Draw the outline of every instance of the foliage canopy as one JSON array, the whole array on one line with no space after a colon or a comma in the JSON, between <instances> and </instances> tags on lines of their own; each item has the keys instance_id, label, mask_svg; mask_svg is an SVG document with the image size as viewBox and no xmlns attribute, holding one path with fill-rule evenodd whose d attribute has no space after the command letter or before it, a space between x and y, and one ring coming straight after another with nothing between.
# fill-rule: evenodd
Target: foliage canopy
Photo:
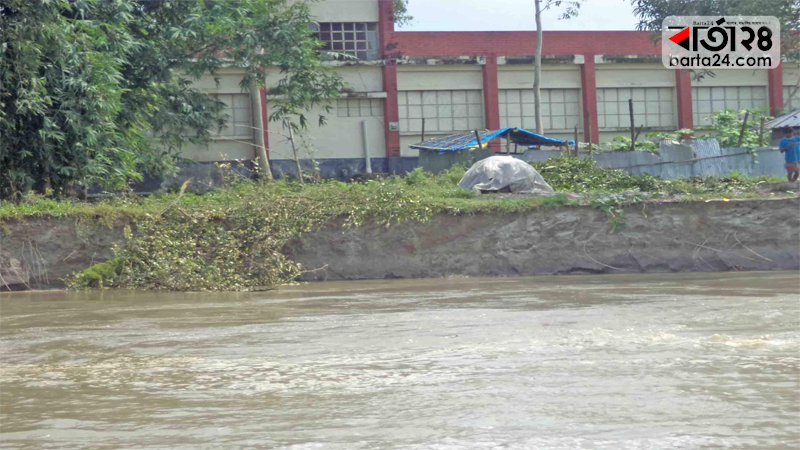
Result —
<instances>
[{"instance_id":1,"label":"foliage canopy","mask_svg":"<svg viewBox=\"0 0 800 450\"><path fill-rule=\"evenodd\" d=\"M174 173L180 148L189 142L206 142L215 128L225 126L221 102L192 87L192 82L207 74L215 76L222 67L242 68L246 74L241 86L243 90L264 86L263 68L276 67L284 78L277 92L284 98L275 105L271 120L291 119L303 126L307 121L304 111L315 105L323 105L341 89L341 80L332 72L322 67L316 51L319 44L309 33L311 18L306 3L287 0L0 0L0 169L0 198L15 198L33 189L42 192L52 189L56 195L66 195L77 187L97 184L106 189L122 189L129 180L141 179L143 171L155 175Z\"/></svg>"}]
</instances>

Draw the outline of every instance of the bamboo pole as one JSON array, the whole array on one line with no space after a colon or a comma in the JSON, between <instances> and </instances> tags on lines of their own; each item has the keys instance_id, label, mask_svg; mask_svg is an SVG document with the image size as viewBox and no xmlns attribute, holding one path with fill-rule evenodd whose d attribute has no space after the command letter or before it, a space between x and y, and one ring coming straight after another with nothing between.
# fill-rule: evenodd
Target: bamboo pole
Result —
<instances>
[{"instance_id":1,"label":"bamboo pole","mask_svg":"<svg viewBox=\"0 0 800 450\"><path fill-rule=\"evenodd\" d=\"M633 151L635 150L635 145L636 139L634 118L633 103L632 98L628 100L629 105L630 127L631 141L631 145L630 150Z\"/></svg>"},{"instance_id":2,"label":"bamboo pole","mask_svg":"<svg viewBox=\"0 0 800 450\"><path fill-rule=\"evenodd\" d=\"M474 131L476 138L477 144L479 149L482 149L482 145L479 132L477 131L479 130L474 130Z\"/></svg>"},{"instance_id":3,"label":"bamboo pole","mask_svg":"<svg viewBox=\"0 0 800 450\"><path fill-rule=\"evenodd\" d=\"M295 143L292 128L289 124L289 138L293 152L294 158L296 163L298 175L298 179L301 184L303 184L302 171L300 161L298 157Z\"/></svg>"},{"instance_id":4,"label":"bamboo pole","mask_svg":"<svg viewBox=\"0 0 800 450\"><path fill-rule=\"evenodd\" d=\"M742 145L743 140L743 136L749 116L749 111L746 111L739 137L737 147L741 147Z\"/></svg>"},{"instance_id":5,"label":"bamboo pole","mask_svg":"<svg viewBox=\"0 0 800 450\"><path fill-rule=\"evenodd\" d=\"M579 126L575 125L574 130L574 139L575 143L574 150L574 156L578 157L579 151L579 144L578 131L578 127Z\"/></svg>"}]
</instances>

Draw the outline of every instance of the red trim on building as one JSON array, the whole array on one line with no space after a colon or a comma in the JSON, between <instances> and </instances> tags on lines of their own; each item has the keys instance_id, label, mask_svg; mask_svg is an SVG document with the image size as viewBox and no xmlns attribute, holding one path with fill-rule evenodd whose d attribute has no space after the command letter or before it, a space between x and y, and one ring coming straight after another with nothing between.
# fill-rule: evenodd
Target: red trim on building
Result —
<instances>
[{"instance_id":1,"label":"red trim on building","mask_svg":"<svg viewBox=\"0 0 800 450\"><path fill-rule=\"evenodd\" d=\"M783 102L783 70L782 63L776 69L767 69L768 83L768 97L770 109L770 113L772 116L776 116L778 112L782 110L784 105Z\"/></svg>"},{"instance_id":2,"label":"red trim on building","mask_svg":"<svg viewBox=\"0 0 800 450\"><path fill-rule=\"evenodd\" d=\"M679 69L675 71L678 117L678 129L691 129L694 127L693 122L692 101L693 101L692 95L691 76L689 71Z\"/></svg>"},{"instance_id":3,"label":"red trim on building","mask_svg":"<svg viewBox=\"0 0 800 450\"><path fill-rule=\"evenodd\" d=\"M389 125L393 122L399 124L399 116L397 78L397 68L395 60L386 56L389 51L388 47L394 36L393 0L379 0L378 6L379 10L379 21L378 26L380 46L380 57L385 59L382 70L383 90L387 95L384 101L384 117L385 151L386 157L400 156L401 152L400 145L400 131L391 131Z\"/></svg>"},{"instance_id":4,"label":"red trim on building","mask_svg":"<svg viewBox=\"0 0 800 450\"><path fill-rule=\"evenodd\" d=\"M486 56L486 64L482 66L483 86L485 114L485 128L491 130L496 130L500 128L498 84L497 61L496 56ZM490 146L496 153L501 151L500 143L497 139L490 143Z\"/></svg>"},{"instance_id":5,"label":"red trim on building","mask_svg":"<svg viewBox=\"0 0 800 450\"><path fill-rule=\"evenodd\" d=\"M384 101L385 148L387 157L394 156L400 156L401 152L400 147L400 132L390 130L390 122L399 123L398 89L397 86L397 67L394 61L387 60L382 70L383 84L383 90L388 94Z\"/></svg>"},{"instance_id":6,"label":"red trim on building","mask_svg":"<svg viewBox=\"0 0 800 450\"><path fill-rule=\"evenodd\" d=\"M597 114L597 95L595 65L594 54L583 54L585 60L580 69L582 89L581 89L583 108L584 140L592 143L599 144L599 134Z\"/></svg>"},{"instance_id":7,"label":"red trim on building","mask_svg":"<svg viewBox=\"0 0 800 450\"><path fill-rule=\"evenodd\" d=\"M268 121L268 113L266 92L266 88L260 88L259 93L259 104L261 111L261 123L263 139L266 154L269 159L269 144Z\"/></svg>"},{"instance_id":8,"label":"red trim on building","mask_svg":"<svg viewBox=\"0 0 800 450\"><path fill-rule=\"evenodd\" d=\"M397 44L396 51L404 56L415 57L479 56L490 55L534 55L536 47L536 31L486 32L407 32L399 31L392 34L392 42ZM651 33L640 31L543 31L543 55L601 54L612 55L660 55L660 46L650 40Z\"/></svg>"},{"instance_id":9,"label":"red trim on building","mask_svg":"<svg viewBox=\"0 0 800 450\"><path fill-rule=\"evenodd\" d=\"M382 60L387 52L387 46L393 37L394 31L394 10L393 0L378 0L378 30L380 46L379 56Z\"/></svg>"}]
</instances>

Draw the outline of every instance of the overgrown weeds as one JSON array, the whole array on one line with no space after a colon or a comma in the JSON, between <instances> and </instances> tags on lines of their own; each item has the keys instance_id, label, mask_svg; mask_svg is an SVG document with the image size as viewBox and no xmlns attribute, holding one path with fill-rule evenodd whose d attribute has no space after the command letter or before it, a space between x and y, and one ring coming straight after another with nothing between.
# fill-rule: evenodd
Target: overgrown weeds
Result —
<instances>
[{"instance_id":1,"label":"overgrown weeds","mask_svg":"<svg viewBox=\"0 0 800 450\"><path fill-rule=\"evenodd\" d=\"M624 228L624 206L659 196L678 194L697 197L716 195L729 197L753 195L761 184L780 179L765 177L747 177L734 173L725 177L666 181L650 176L632 176L622 171L597 168L593 160L560 157L534 165L558 193L547 197L530 197L510 195L481 195L457 186L466 169L458 166L435 176L418 169L403 177L392 177L360 183L329 181L302 184L284 181L265 183L237 176L223 177L228 186L206 194L181 192L144 198L131 197L89 202L56 201L34 195L17 204L0 202L0 220L34 215L97 220L103 220L110 224L121 217L131 224L112 261L95 265L68 280L76 288L126 288L172 290L240 290L269 289L291 281L306 269L283 253L287 243L319 228L334 223L346 228L372 224L388 226L404 221L426 221L434 214L511 213L549 205L592 205L606 212L614 232Z\"/></svg>"}]
</instances>

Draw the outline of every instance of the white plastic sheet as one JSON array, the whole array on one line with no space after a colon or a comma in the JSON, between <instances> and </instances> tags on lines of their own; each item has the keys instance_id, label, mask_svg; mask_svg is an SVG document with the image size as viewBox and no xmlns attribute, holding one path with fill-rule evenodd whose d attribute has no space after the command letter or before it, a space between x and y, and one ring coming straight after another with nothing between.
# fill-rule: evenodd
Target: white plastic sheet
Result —
<instances>
[{"instance_id":1,"label":"white plastic sheet","mask_svg":"<svg viewBox=\"0 0 800 450\"><path fill-rule=\"evenodd\" d=\"M477 191L499 191L507 189L511 192L518 193L538 194L539 195L553 193L553 189L531 165L511 156L499 155L487 158L477 162L466 172L459 184L459 188L470 189Z\"/></svg>"}]
</instances>

